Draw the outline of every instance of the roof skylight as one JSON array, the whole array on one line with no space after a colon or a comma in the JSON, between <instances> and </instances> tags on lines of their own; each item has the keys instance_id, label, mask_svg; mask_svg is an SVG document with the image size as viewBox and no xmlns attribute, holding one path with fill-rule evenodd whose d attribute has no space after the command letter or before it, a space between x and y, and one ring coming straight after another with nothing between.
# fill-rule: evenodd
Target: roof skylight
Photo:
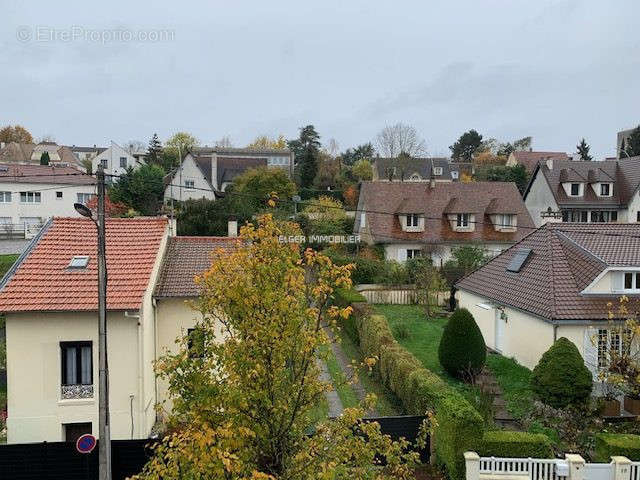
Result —
<instances>
[{"instance_id":1,"label":"roof skylight","mask_svg":"<svg viewBox=\"0 0 640 480\"><path fill-rule=\"evenodd\" d=\"M68 267L74 269L83 269L87 267L89 259L89 256L74 256L71 260Z\"/></svg>"},{"instance_id":2,"label":"roof skylight","mask_svg":"<svg viewBox=\"0 0 640 480\"><path fill-rule=\"evenodd\" d=\"M506 268L507 271L516 273L520 272L521 269L526 261L529 257L533 249L527 248L519 248L515 254L512 258L509 264Z\"/></svg>"}]
</instances>

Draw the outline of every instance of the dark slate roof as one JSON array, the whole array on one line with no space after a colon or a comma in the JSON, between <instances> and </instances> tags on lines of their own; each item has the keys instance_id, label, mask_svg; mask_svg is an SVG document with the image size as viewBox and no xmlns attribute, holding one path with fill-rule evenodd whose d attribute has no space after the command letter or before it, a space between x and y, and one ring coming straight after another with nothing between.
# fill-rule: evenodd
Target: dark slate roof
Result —
<instances>
[{"instance_id":1,"label":"dark slate roof","mask_svg":"<svg viewBox=\"0 0 640 480\"><path fill-rule=\"evenodd\" d=\"M50 184L55 185L65 184L72 185L96 185L95 178L82 172L75 168L68 166L42 165L36 164L15 164L11 163L3 164L0 163L0 183Z\"/></svg>"},{"instance_id":2,"label":"dark slate roof","mask_svg":"<svg viewBox=\"0 0 640 480\"><path fill-rule=\"evenodd\" d=\"M195 147L190 150L197 155L210 155L213 153L225 155L223 154L251 154L269 156L275 156L290 155L291 151L288 149L275 149L253 148L244 148L222 147Z\"/></svg>"},{"instance_id":3,"label":"dark slate roof","mask_svg":"<svg viewBox=\"0 0 640 480\"><path fill-rule=\"evenodd\" d=\"M608 266L640 266L640 224L596 224L548 223L458 282L457 287L502 304L518 308L550 320L606 320L609 312L608 302L617 300L618 295L592 297L579 294ZM530 257L518 273L507 272L506 267L520 248L532 248Z\"/></svg>"},{"instance_id":4,"label":"dark slate roof","mask_svg":"<svg viewBox=\"0 0 640 480\"><path fill-rule=\"evenodd\" d=\"M551 170L546 164L539 164L534 173L533 181L537 175L542 174L554 195L557 204L561 207L613 207L626 206L640 184L640 156L628 159L600 161L588 161L554 160ZM565 182L576 182L585 183L585 194L581 197L568 197L561 183ZM613 197L598 197L589 184L597 182L613 182ZM525 199L528 193L527 189Z\"/></svg>"},{"instance_id":5,"label":"dark slate roof","mask_svg":"<svg viewBox=\"0 0 640 480\"><path fill-rule=\"evenodd\" d=\"M154 293L154 297L161 298L198 297L200 290L194 279L201 274L211 266L212 256L217 252L228 252L236 247L239 242L238 238L226 237L192 237L178 236L169 239L167 248Z\"/></svg>"},{"instance_id":6,"label":"dark slate roof","mask_svg":"<svg viewBox=\"0 0 640 480\"><path fill-rule=\"evenodd\" d=\"M514 243L521 239L534 228L533 222L514 183L498 182L464 182L438 183L432 188L428 182L362 182L358 211L366 211L366 225L375 242L386 243L432 243L451 242L455 243L480 242ZM452 229L447 218L447 213L475 213L477 225L474 232L457 232ZM488 216L494 213L517 213L517 228L515 232L497 232ZM415 213L425 217L425 228L423 232L403 232L398 215L401 213ZM504 212L498 212L500 204L504 206Z\"/></svg>"},{"instance_id":7,"label":"dark slate roof","mask_svg":"<svg viewBox=\"0 0 640 480\"><path fill-rule=\"evenodd\" d=\"M448 158L443 157L435 157L431 158L411 158L405 161L407 166L403 180L408 180L412 175L417 174L424 180L430 179L432 170L432 166L442 168L442 174L434 177L439 180L452 180L451 173L452 170L460 171L459 166L454 163L450 163ZM374 159L374 166L379 180L388 180L390 172L394 172L393 168L396 166L395 174L393 176L393 180L400 180L400 172L397 167L399 161L395 158L386 158L380 157Z\"/></svg>"},{"instance_id":8,"label":"dark slate roof","mask_svg":"<svg viewBox=\"0 0 640 480\"><path fill-rule=\"evenodd\" d=\"M231 182L238 176L250 168L256 168L262 166L267 166L267 158L228 157L218 157L217 180L219 188L225 183Z\"/></svg>"}]
</instances>

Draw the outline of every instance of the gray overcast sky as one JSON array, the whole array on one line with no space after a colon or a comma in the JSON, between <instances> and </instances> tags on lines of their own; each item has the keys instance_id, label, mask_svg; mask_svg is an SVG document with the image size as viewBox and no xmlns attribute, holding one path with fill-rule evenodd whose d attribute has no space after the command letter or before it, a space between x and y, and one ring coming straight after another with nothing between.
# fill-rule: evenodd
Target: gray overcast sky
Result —
<instances>
[{"instance_id":1,"label":"gray overcast sky","mask_svg":"<svg viewBox=\"0 0 640 480\"><path fill-rule=\"evenodd\" d=\"M87 2L0 1L0 124L21 123L37 137L48 133L64 144L103 144L137 139L146 143L154 131L164 140L177 129L192 132L206 145L227 134L240 147L259 134L295 136L300 125L314 124L324 140L335 137L341 149L371 140L384 125L401 121L416 126L432 154L449 154L448 146L464 131L474 127L487 137L509 140L532 134L534 149L572 151L583 135L598 157L614 154L616 131L640 124L640 39L639 30L640 4L637 0L603 1L482 0L454 1L250 1L154 2L148 5L133 1ZM118 28L129 32L169 30L173 37L158 42L95 39ZM70 40L62 37L71 33L78 37Z\"/></svg>"}]
</instances>

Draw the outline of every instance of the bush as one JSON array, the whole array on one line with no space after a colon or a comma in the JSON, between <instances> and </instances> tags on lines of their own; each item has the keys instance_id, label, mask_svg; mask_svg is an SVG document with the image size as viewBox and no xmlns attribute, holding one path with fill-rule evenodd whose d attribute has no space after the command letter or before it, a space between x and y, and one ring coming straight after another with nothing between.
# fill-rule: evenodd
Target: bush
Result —
<instances>
[{"instance_id":1,"label":"bush","mask_svg":"<svg viewBox=\"0 0 640 480\"><path fill-rule=\"evenodd\" d=\"M423 415L430 411L434 412L437 425L434 432L436 457L437 461L444 464L451 480L464 479L464 451L474 448L483 432L483 418L465 398L437 375L423 367L418 359L395 341L385 316L371 314L368 305L356 306L354 314L362 353L365 357L378 357L374 370L384 385L396 394L409 415Z\"/></svg>"},{"instance_id":2,"label":"bush","mask_svg":"<svg viewBox=\"0 0 640 480\"><path fill-rule=\"evenodd\" d=\"M510 431L490 431L485 433L476 451L480 456L491 456L511 458L553 458L553 451L551 442L546 435L539 433L534 433Z\"/></svg>"},{"instance_id":3,"label":"bush","mask_svg":"<svg viewBox=\"0 0 640 480\"><path fill-rule=\"evenodd\" d=\"M410 335L409 329L406 323L402 322L397 324L394 329L394 333L396 338L402 340L409 338L409 333Z\"/></svg>"},{"instance_id":4,"label":"bush","mask_svg":"<svg viewBox=\"0 0 640 480\"><path fill-rule=\"evenodd\" d=\"M345 307L350 305L353 303L359 303L363 302L366 303L366 298L354 289L350 288L336 288L333 294L333 304L341 307Z\"/></svg>"},{"instance_id":5,"label":"bush","mask_svg":"<svg viewBox=\"0 0 640 480\"><path fill-rule=\"evenodd\" d=\"M473 376L480 372L486 362L486 346L481 332L470 312L465 309L458 309L453 314L446 325L440 342L438 352L440 363L447 372L456 377L463 377L467 374Z\"/></svg>"},{"instance_id":6,"label":"bush","mask_svg":"<svg viewBox=\"0 0 640 480\"><path fill-rule=\"evenodd\" d=\"M589 398L592 388L592 376L584 363L583 359L575 345L565 337L560 337L544 354L532 372L531 381L531 386L534 393L542 402L556 408L564 408L569 405L582 404Z\"/></svg>"},{"instance_id":7,"label":"bush","mask_svg":"<svg viewBox=\"0 0 640 480\"><path fill-rule=\"evenodd\" d=\"M601 433L596 435L595 457L593 461L609 463L611 456L624 456L634 461L640 460L640 435L624 434L613 434Z\"/></svg>"}]
</instances>

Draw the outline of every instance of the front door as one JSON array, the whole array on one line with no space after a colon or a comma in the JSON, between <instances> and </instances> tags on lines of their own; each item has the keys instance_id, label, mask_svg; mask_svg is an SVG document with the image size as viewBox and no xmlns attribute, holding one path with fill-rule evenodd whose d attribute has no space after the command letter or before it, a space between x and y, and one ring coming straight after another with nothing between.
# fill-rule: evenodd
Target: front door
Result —
<instances>
[{"instance_id":1,"label":"front door","mask_svg":"<svg viewBox=\"0 0 640 480\"><path fill-rule=\"evenodd\" d=\"M92 434L92 425L91 421L86 423L72 423L64 424L64 434L66 442L75 442L81 435L88 434Z\"/></svg>"},{"instance_id":2,"label":"front door","mask_svg":"<svg viewBox=\"0 0 640 480\"><path fill-rule=\"evenodd\" d=\"M495 350L502 353L504 348L504 333L505 323L502 318L502 311L497 308L494 310L495 314Z\"/></svg>"}]
</instances>

